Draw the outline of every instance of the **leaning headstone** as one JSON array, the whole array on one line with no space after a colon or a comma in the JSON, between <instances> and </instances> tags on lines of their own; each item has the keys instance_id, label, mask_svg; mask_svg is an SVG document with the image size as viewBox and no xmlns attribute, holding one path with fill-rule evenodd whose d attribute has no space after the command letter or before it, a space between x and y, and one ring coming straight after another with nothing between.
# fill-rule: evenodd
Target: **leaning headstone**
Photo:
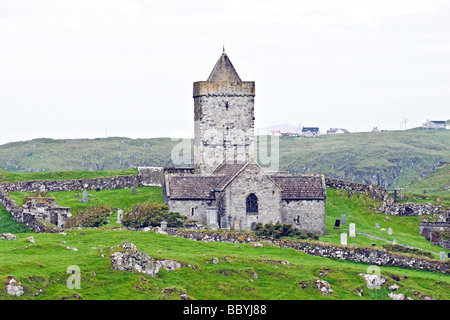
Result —
<instances>
[{"instance_id":1,"label":"leaning headstone","mask_svg":"<svg viewBox=\"0 0 450 320\"><path fill-rule=\"evenodd\" d=\"M88 203L88 194L87 190L84 190L82 196L82 203Z\"/></svg>"},{"instance_id":2,"label":"leaning headstone","mask_svg":"<svg viewBox=\"0 0 450 320\"><path fill-rule=\"evenodd\" d=\"M440 260L443 261L446 259L445 256L445 251L441 251L440 254Z\"/></svg>"},{"instance_id":3,"label":"leaning headstone","mask_svg":"<svg viewBox=\"0 0 450 320\"><path fill-rule=\"evenodd\" d=\"M355 234L355 223L350 223L349 226L349 237L353 237L357 236Z\"/></svg>"},{"instance_id":4,"label":"leaning headstone","mask_svg":"<svg viewBox=\"0 0 450 320\"><path fill-rule=\"evenodd\" d=\"M341 233L341 245L347 245L347 233Z\"/></svg>"},{"instance_id":5,"label":"leaning headstone","mask_svg":"<svg viewBox=\"0 0 450 320\"><path fill-rule=\"evenodd\" d=\"M346 215L341 215L340 223L342 224L346 224Z\"/></svg>"},{"instance_id":6,"label":"leaning headstone","mask_svg":"<svg viewBox=\"0 0 450 320\"><path fill-rule=\"evenodd\" d=\"M340 220L338 219L336 219L334 227L334 229L339 229L340 227Z\"/></svg>"},{"instance_id":7,"label":"leaning headstone","mask_svg":"<svg viewBox=\"0 0 450 320\"><path fill-rule=\"evenodd\" d=\"M121 224L121 221L123 217L123 210L120 209L116 212L118 213L117 218L117 223L120 224Z\"/></svg>"},{"instance_id":8,"label":"leaning headstone","mask_svg":"<svg viewBox=\"0 0 450 320\"><path fill-rule=\"evenodd\" d=\"M388 235L392 235L393 233L392 228L389 228L388 231Z\"/></svg>"},{"instance_id":9,"label":"leaning headstone","mask_svg":"<svg viewBox=\"0 0 450 320\"><path fill-rule=\"evenodd\" d=\"M131 195L135 195L136 193L134 185L131 187Z\"/></svg>"}]
</instances>

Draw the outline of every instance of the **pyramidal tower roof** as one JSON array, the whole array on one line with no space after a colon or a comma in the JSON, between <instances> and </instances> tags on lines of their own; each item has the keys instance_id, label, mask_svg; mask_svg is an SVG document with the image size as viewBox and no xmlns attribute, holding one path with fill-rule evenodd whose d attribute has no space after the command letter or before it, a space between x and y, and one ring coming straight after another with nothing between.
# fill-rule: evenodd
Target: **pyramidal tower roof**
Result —
<instances>
[{"instance_id":1,"label":"pyramidal tower roof","mask_svg":"<svg viewBox=\"0 0 450 320\"><path fill-rule=\"evenodd\" d=\"M242 81L236 71L227 55L224 49L222 54L208 78L207 81L216 82L223 81L240 83Z\"/></svg>"}]
</instances>

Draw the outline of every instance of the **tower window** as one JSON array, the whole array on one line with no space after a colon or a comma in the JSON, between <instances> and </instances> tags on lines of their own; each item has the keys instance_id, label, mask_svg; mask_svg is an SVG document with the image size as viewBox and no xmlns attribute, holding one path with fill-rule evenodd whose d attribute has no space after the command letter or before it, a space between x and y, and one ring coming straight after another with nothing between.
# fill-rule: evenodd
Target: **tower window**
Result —
<instances>
[{"instance_id":1,"label":"tower window","mask_svg":"<svg viewBox=\"0 0 450 320\"><path fill-rule=\"evenodd\" d=\"M225 105L227 112L229 107L229 102L226 102Z\"/></svg>"},{"instance_id":2,"label":"tower window","mask_svg":"<svg viewBox=\"0 0 450 320\"><path fill-rule=\"evenodd\" d=\"M226 135L229 135L229 127L227 127L226 130Z\"/></svg>"},{"instance_id":3,"label":"tower window","mask_svg":"<svg viewBox=\"0 0 450 320\"><path fill-rule=\"evenodd\" d=\"M255 194L251 193L246 199L246 213L249 214L258 214L258 199Z\"/></svg>"}]
</instances>

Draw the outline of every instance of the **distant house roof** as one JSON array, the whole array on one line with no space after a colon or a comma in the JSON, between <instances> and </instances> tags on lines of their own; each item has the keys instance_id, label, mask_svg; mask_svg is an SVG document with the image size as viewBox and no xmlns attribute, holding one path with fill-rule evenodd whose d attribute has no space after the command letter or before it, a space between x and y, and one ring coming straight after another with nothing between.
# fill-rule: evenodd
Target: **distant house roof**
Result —
<instances>
[{"instance_id":1,"label":"distant house roof","mask_svg":"<svg viewBox=\"0 0 450 320\"><path fill-rule=\"evenodd\" d=\"M445 124L445 121L429 121L437 124Z\"/></svg>"},{"instance_id":2,"label":"distant house roof","mask_svg":"<svg viewBox=\"0 0 450 320\"><path fill-rule=\"evenodd\" d=\"M318 132L319 130L319 128L317 127L303 127L302 130L302 132Z\"/></svg>"},{"instance_id":3,"label":"distant house roof","mask_svg":"<svg viewBox=\"0 0 450 320\"><path fill-rule=\"evenodd\" d=\"M282 199L324 199L326 196L322 176L318 175L301 175L283 176L275 175L271 178L281 187L282 191Z\"/></svg>"},{"instance_id":4,"label":"distant house roof","mask_svg":"<svg viewBox=\"0 0 450 320\"><path fill-rule=\"evenodd\" d=\"M326 132L329 133L336 133L337 131L341 131L345 133L349 133L350 132L346 129L342 128L331 128Z\"/></svg>"}]
</instances>

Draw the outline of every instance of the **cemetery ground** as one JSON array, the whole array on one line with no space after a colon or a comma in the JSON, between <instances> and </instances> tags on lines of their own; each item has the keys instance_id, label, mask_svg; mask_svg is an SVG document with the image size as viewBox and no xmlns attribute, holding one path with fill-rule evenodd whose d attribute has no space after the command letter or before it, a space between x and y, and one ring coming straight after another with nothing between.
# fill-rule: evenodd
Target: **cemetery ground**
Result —
<instances>
[{"instance_id":1,"label":"cemetery ground","mask_svg":"<svg viewBox=\"0 0 450 320\"><path fill-rule=\"evenodd\" d=\"M416 300L425 295L438 300L450 300L450 276L441 273L392 267L380 267L381 275L387 279L380 289L369 289L361 273L367 273L370 265L308 255L299 251L267 245L256 247L251 244L239 244L195 241L149 232L130 231L122 228L116 223L117 211L111 215L109 224L102 228L66 230L66 234L45 234L32 232L10 218L10 214L0 207L0 233L12 232L18 237L16 241L0 240L0 279L6 283L11 275L23 285L25 293L19 297L8 295L5 290L0 290L0 299L16 300L48 300L71 299L102 300L181 299L181 296L199 300L221 300L225 299L246 300L388 300L389 286L396 284L400 287L397 291ZM319 242L340 244L340 234L348 231L348 223L356 223L356 230L390 241L396 239L398 243L420 248L427 252L434 252L435 259L440 259L436 254L444 249L431 244L418 234L419 217L401 217L389 216L390 222L384 216L369 209L379 203L365 195L355 194L349 198L346 191L327 188L326 235L320 237ZM66 192L51 192L61 206L72 206L72 212L87 206L106 204L126 211L133 203L152 202L162 203L162 188L138 187L134 196L129 189L89 191L89 204L79 203L74 191ZM157 259L172 259L181 263L184 267L173 271L161 270L155 278L138 272L117 271L112 269L109 249L122 243L130 240L138 249ZM348 244L367 247L373 244L379 248L388 242L357 233L355 238L348 238ZM74 265L80 268L81 280L81 289L69 289L67 285L67 268ZM328 281L333 291L332 295L323 295L314 284L317 279ZM346 214L346 223L340 225L340 229L334 229L334 221ZM21 201L28 193L10 193L20 206ZM25 239L34 236L34 244ZM393 234L388 236L387 229L392 228ZM374 228L377 222L380 228Z\"/></svg>"}]
</instances>

